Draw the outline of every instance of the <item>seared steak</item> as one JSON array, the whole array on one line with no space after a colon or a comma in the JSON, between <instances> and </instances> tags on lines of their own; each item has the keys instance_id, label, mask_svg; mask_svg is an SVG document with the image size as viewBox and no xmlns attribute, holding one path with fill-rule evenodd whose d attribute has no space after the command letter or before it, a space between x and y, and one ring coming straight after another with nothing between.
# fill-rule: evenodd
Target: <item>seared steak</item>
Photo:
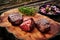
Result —
<instances>
[{"instance_id":1,"label":"seared steak","mask_svg":"<svg viewBox=\"0 0 60 40\"><path fill-rule=\"evenodd\" d=\"M10 14L8 17L8 21L12 23L12 25L20 25L23 21L22 15L21 15L17 13L13 14Z\"/></svg>"},{"instance_id":2,"label":"seared steak","mask_svg":"<svg viewBox=\"0 0 60 40\"><path fill-rule=\"evenodd\" d=\"M29 32L33 30L35 25L34 20L31 18L28 19L21 24L20 27L23 31L25 31Z\"/></svg>"},{"instance_id":3,"label":"seared steak","mask_svg":"<svg viewBox=\"0 0 60 40\"><path fill-rule=\"evenodd\" d=\"M49 20L44 19L40 19L42 20L39 20L36 22L38 30L44 33L48 32L50 29L50 25L48 21Z\"/></svg>"}]
</instances>

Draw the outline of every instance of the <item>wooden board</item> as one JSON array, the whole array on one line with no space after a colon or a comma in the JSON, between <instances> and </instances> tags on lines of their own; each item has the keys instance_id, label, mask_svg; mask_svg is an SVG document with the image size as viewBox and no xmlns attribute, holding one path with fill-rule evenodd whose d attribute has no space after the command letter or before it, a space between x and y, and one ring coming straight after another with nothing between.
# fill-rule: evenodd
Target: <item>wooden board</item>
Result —
<instances>
[{"instance_id":1,"label":"wooden board","mask_svg":"<svg viewBox=\"0 0 60 40\"><path fill-rule=\"evenodd\" d=\"M0 26L3 27L7 27L5 28L9 31L7 32L13 33L14 36L20 39L29 40L46 40L54 36L59 32L60 24L57 22L56 22L53 20L47 17L37 13L36 14L35 16L23 16L23 18L29 18L30 17L34 19L34 21L40 20L41 19L45 19L49 21L50 23L51 25L52 23L51 29L48 33L44 34L37 30L37 28L34 28L34 29L31 33L29 32L22 31L19 26L15 27L17 26L12 26L10 22L9 24L8 18L7 20L9 14L12 13L20 13L17 8L13 9L12 9L6 12L5 12L0 16L1 20L0 21L3 21L1 22L0 22Z\"/></svg>"}]
</instances>

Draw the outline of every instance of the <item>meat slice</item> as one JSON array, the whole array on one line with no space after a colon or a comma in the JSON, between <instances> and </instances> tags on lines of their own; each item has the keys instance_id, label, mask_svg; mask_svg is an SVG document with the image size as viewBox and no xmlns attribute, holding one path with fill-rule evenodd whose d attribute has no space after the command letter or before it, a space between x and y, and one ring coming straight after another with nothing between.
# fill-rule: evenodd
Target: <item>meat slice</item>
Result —
<instances>
[{"instance_id":1,"label":"meat slice","mask_svg":"<svg viewBox=\"0 0 60 40\"><path fill-rule=\"evenodd\" d=\"M48 21L49 20L44 19L40 19L42 20L39 20L36 22L38 30L44 33L48 32L50 29L50 25Z\"/></svg>"},{"instance_id":2,"label":"meat slice","mask_svg":"<svg viewBox=\"0 0 60 40\"><path fill-rule=\"evenodd\" d=\"M23 20L22 15L21 15L17 13L13 14L15 13L11 14L9 14L8 19L8 21L12 23L12 25L18 26L19 25L23 22Z\"/></svg>"},{"instance_id":3,"label":"meat slice","mask_svg":"<svg viewBox=\"0 0 60 40\"><path fill-rule=\"evenodd\" d=\"M23 31L30 32L34 29L35 24L33 19L31 18L28 19L21 24L20 27Z\"/></svg>"}]
</instances>

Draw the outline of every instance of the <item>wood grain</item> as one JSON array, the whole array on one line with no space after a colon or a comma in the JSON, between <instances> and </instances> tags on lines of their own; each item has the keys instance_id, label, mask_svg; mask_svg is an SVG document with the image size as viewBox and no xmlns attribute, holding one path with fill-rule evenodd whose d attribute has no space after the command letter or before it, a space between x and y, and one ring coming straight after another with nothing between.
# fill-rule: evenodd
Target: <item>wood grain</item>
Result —
<instances>
[{"instance_id":1,"label":"wood grain","mask_svg":"<svg viewBox=\"0 0 60 40\"><path fill-rule=\"evenodd\" d=\"M0 19L1 20L3 21L1 23L0 21L0 26L3 27L7 27L5 28L9 31L7 32L13 33L14 36L20 39L20 38L26 40L46 40L54 36L59 32L60 24L60 23L56 22L53 20L47 17L37 13L36 14L35 16L23 16L23 18L29 18L29 17L34 19L35 23L37 20L43 19L43 18L49 21L52 26L51 25L51 30L47 33L44 34L39 31L38 30L35 26L34 30L31 32L26 32L21 30L19 26L15 26L17 27L11 25L11 23L9 23L8 19L8 15L12 13L20 13L17 8L13 9L12 9L8 11L3 13L1 16L2 19Z\"/></svg>"}]
</instances>

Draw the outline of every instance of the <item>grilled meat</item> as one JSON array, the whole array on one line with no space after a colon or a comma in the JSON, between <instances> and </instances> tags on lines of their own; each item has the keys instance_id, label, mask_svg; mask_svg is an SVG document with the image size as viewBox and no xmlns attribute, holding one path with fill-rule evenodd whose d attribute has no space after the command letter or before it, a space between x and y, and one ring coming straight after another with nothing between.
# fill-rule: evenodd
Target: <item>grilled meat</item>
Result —
<instances>
[{"instance_id":1,"label":"grilled meat","mask_svg":"<svg viewBox=\"0 0 60 40\"><path fill-rule=\"evenodd\" d=\"M36 22L38 30L44 33L48 32L50 30L50 26L49 22L45 19L40 19L42 20L39 20Z\"/></svg>"},{"instance_id":2,"label":"grilled meat","mask_svg":"<svg viewBox=\"0 0 60 40\"><path fill-rule=\"evenodd\" d=\"M8 21L12 23L12 25L16 25L16 26L20 25L23 21L22 15L21 15L17 13L13 14L10 14L8 17Z\"/></svg>"},{"instance_id":3,"label":"grilled meat","mask_svg":"<svg viewBox=\"0 0 60 40\"><path fill-rule=\"evenodd\" d=\"M29 32L33 30L35 25L34 20L31 18L28 19L21 24L20 27L23 31L25 31Z\"/></svg>"}]
</instances>

